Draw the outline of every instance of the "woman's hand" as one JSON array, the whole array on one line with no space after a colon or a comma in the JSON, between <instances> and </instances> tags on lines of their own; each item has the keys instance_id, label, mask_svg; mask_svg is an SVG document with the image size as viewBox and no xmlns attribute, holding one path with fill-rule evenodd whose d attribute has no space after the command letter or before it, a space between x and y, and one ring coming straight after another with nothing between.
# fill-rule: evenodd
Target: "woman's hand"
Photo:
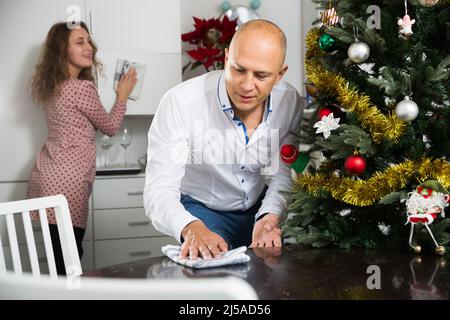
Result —
<instances>
[{"instance_id":1,"label":"woman's hand","mask_svg":"<svg viewBox=\"0 0 450 320\"><path fill-rule=\"evenodd\" d=\"M120 102L126 102L134 87L137 81L137 73L135 69L134 68L130 68L130 70L122 78L119 82L117 88L117 101Z\"/></svg>"}]
</instances>

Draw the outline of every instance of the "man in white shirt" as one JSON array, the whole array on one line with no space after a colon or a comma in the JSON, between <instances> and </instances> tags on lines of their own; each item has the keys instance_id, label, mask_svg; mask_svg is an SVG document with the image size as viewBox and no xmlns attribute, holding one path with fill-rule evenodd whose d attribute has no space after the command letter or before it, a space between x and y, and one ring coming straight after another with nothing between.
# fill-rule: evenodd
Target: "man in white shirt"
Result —
<instances>
[{"instance_id":1,"label":"man in white shirt","mask_svg":"<svg viewBox=\"0 0 450 320\"><path fill-rule=\"evenodd\" d=\"M288 67L284 64L286 49L286 39L283 32L273 23L263 20L252 20L240 26L226 52L224 71L214 71L187 81L171 89L163 96L149 131L144 205L148 216L157 230L174 237L183 244L180 256L195 259L200 256L206 258L214 257L229 249L243 245L255 247L282 247L280 224L280 216L287 209L287 196L281 191L289 191L291 184L290 169L279 160L279 149L282 144L295 142L292 131L297 129L302 113L301 100L295 88L284 82L280 82Z\"/></svg>"}]
</instances>

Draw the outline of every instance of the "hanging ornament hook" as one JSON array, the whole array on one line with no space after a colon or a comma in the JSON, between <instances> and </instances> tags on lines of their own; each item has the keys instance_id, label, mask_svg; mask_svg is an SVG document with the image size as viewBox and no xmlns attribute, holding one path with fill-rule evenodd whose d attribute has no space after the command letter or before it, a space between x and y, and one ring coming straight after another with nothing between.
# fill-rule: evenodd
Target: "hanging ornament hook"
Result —
<instances>
[{"instance_id":1,"label":"hanging ornament hook","mask_svg":"<svg viewBox=\"0 0 450 320\"><path fill-rule=\"evenodd\" d=\"M356 27L354 24L353 29L353 30L355 41L358 41L359 30L357 25Z\"/></svg>"}]
</instances>

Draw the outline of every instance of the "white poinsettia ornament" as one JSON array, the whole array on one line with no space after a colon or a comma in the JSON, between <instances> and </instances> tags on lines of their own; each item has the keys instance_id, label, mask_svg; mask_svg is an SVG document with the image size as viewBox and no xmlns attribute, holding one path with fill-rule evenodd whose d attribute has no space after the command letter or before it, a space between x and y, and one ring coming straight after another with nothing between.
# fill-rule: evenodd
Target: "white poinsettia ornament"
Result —
<instances>
[{"instance_id":1,"label":"white poinsettia ornament","mask_svg":"<svg viewBox=\"0 0 450 320\"><path fill-rule=\"evenodd\" d=\"M331 131L336 129L340 127L339 123L340 119L341 118L334 118L334 114L330 113L329 115L325 116L322 117L320 121L319 121L314 124L314 128L317 128L316 133L323 133L325 139L326 139L331 135Z\"/></svg>"}]
</instances>

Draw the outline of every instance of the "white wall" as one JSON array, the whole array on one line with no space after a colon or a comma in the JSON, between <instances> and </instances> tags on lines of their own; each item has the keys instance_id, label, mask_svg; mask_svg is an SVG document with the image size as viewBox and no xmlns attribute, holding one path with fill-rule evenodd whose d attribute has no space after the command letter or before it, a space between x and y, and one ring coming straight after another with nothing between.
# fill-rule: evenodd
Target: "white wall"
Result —
<instances>
[{"instance_id":1,"label":"white wall","mask_svg":"<svg viewBox=\"0 0 450 320\"><path fill-rule=\"evenodd\" d=\"M310 0L261 0L261 6L257 11L261 18L269 20L278 25L286 34L288 45L286 61L290 68L284 78L300 91L303 94L304 70L303 66L304 44L304 36L309 29L313 20L316 16L313 5ZM182 0L181 15L181 32L185 33L193 30L193 16L207 19L215 17L220 17L223 13L220 7L222 0ZM204 69L200 67L193 71L186 71L183 77L184 80L200 74L204 73ZM232 6L241 5L250 6L250 0L228 0ZM185 53L183 56L183 65L190 61L188 57ZM189 45L184 43L183 50L190 48Z\"/></svg>"}]
</instances>

